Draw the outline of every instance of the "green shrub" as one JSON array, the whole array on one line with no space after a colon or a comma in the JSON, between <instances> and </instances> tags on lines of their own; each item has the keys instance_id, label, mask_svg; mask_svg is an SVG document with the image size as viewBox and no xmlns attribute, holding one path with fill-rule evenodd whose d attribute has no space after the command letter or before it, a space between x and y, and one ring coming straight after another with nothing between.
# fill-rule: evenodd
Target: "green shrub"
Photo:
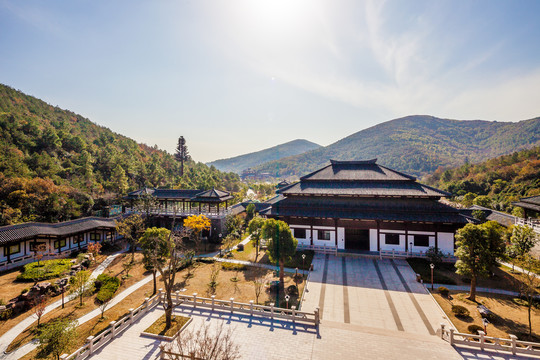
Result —
<instances>
[{"instance_id":1,"label":"green shrub","mask_svg":"<svg viewBox=\"0 0 540 360\"><path fill-rule=\"evenodd\" d=\"M469 324L468 329L469 333L477 335L478 333L478 331L484 331L484 328L481 326L474 324L470 325Z\"/></svg>"},{"instance_id":2,"label":"green shrub","mask_svg":"<svg viewBox=\"0 0 540 360\"><path fill-rule=\"evenodd\" d=\"M37 262L30 263L25 265L22 270L22 273L17 276L17 280L28 281L38 281L51 279L59 277L70 270L72 265L69 259L58 259L52 260L41 261L39 267Z\"/></svg>"},{"instance_id":3,"label":"green shrub","mask_svg":"<svg viewBox=\"0 0 540 360\"><path fill-rule=\"evenodd\" d=\"M245 264L229 263L223 262L221 265L223 270L241 271L246 269L246 265Z\"/></svg>"},{"instance_id":4,"label":"green shrub","mask_svg":"<svg viewBox=\"0 0 540 360\"><path fill-rule=\"evenodd\" d=\"M29 292L29 288L25 288L21 291L21 295L25 294L25 293Z\"/></svg>"},{"instance_id":5,"label":"green shrub","mask_svg":"<svg viewBox=\"0 0 540 360\"><path fill-rule=\"evenodd\" d=\"M440 296L448 297L449 293L449 289L445 287L442 286L438 288L438 292L442 295Z\"/></svg>"},{"instance_id":6,"label":"green shrub","mask_svg":"<svg viewBox=\"0 0 540 360\"><path fill-rule=\"evenodd\" d=\"M115 292L109 289L101 289L96 296L96 300L100 303L102 303L106 302L112 298L114 293Z\"/></svg>"},{"instance_id":7,"label":"green shrub","mask_svg":"<svg viewBox=\"0 0 540 360\"><path fill-rule=\"evenodd\" d=\"M452 311L456 317L468 317L470 314L469 310L463 306L459 305L453 305L452 307Z\"/></svg>"},{"instance_id":8,"label":"green shrub","mask_svg":"<svg viewBox=\"0 0 540 360\"><path fill-rule=\"evenodd\" d=\"M116 277L110 276L106 274L100 274L96 279L94 285L97 289L98 285L99 287L96 297L96 300L101 303L106 301L111 298L118 289L120 285L120 279Z\"/></svg>"},{"instance_id":9,"label":"green shrub","mask_svg":"<svg viewBox=\"0 0 540 360\"><path fill-rule=\"evenodd\" d=\"M287 287L287 294L291 295L292 296L297 296L299 292L298 293L298 289L296 285L291 285Z\"/></svg>"}]
</instances>

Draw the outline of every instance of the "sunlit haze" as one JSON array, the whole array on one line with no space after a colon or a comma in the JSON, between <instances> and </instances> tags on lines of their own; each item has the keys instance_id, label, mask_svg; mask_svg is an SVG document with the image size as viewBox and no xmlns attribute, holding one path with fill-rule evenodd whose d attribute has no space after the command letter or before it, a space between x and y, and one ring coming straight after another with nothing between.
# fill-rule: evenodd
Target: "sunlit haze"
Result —
<instances>
[{"instance_id":1,"label":"sunlit haze","mask_svg":"<svg viewBox=\"0 0 540 360\"><path fill-rule=\"evenodd\" d=\"M136 140L173 152L179 135L185 136L193 159L205 162L258 150L299 138L327 145L355 132L387 120L413 114L427 114L445 118L514 121L540 116L540 1L319 1L313 0L133 1L0 1L0 82L58 106L78 113L97 123Z\"/></svg>"}]
</instances>

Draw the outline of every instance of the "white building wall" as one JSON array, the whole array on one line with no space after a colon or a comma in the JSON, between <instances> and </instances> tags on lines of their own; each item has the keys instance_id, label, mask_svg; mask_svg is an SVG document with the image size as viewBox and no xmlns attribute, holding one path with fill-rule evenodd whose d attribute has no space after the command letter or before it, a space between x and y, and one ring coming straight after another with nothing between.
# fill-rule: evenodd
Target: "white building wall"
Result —
<instances>
[{"instance_id":1,"label":"white building wall","mask_svg":"<svg viewBox=\"0 0 540 360\"><path fill-rule=\"evenodd\" d=\"M378 251L377 231L377 230L378 229L370 229L369 232L370 250L371 251Z\"/></svg>"},{"instance_id":2,"label":"white building wall","mask_svg":"<svg viewBox=\"0 0 540 360\"><path fill-rule=\"evenodd\" d=\"M455 255L454 254L454 235L453 233L449 233L439 232L438 235L438 248L445 254Z\"/></svg>"},{"instance_id":3,"label":"white building wall","mask_svg":"<svg viewBox=\"0 0 540 360\"><path fill-rule=\"evenodd\" d=\"M343 227L339 227L337 228L338 244L338 249L345 249L345 230Z\"/></svg>"},{"instance_id":4,"label":"white building wall","mask_svg":"<svg viewBox=\"0 0 540 360\"><path fill-rule=\"evenodd\" d=\"M294 237L297 239L299 244L306 245L310 245L311 243L311 237L310 228L309 226L301 225L297 225L291 224L290 227ZM302 228L306 230L306 234L305 238L301 238L297 236L296 232L295 234L295 228Z\"/></svg>"}]
</instances>

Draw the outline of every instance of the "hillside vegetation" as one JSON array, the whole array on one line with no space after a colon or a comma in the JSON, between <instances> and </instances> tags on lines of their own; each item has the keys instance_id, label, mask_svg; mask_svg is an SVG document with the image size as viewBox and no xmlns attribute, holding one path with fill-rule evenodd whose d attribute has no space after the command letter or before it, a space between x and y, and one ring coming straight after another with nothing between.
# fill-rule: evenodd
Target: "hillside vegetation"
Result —
<instances>
[{"instance_id":1,"label":"hillside vegetation","mask_svg":"<svg viewBox=\"0 0 540 360\"><path fill-rule=\"evenodd\" d=\"M321 146L312 142L302 139L298 139L292 141L256 152L225 159L218 160L208 163L208 165L212 165L222 171L230 171L240 173L246 169L257 166L270 161L277 160L282 158L299 154L315 149L320 148Z\"/></svg>"},{"instance_id":2,"label":"hillside vegetation","mask_svg":"<svg viewBox=\"0 0 540 360\"><path fill-rule=\"evenodd\" d=\"M480 121L463 121L443 119L430 116L410 116L382 123L349 136L333 144L302 154L266 163L255 169L272 173L277 173L282 177L293 175L302 176L327 164L330 159L345 160L356 160L378 158L380 163L389 167L412 175L421 176L431 173L440 167L452 167L461 165L466 162L477 163L498 156L540 145L540 118L522 121L516 123Z\"/></svg>"},{"instance_id":3,"label":"hillside vegetation","mask_svg":"<svg viewBox=\"0 0 540 360\"><path fill-rule=\"evenodd\" d=\"M478 164L467 164L451 169L438 169L431 175L423 179L426 183L450 192L457 196L464 205L471 205L466 202L473 202L479 205L509 212L513 210L511 202L516 201L521 197L540 195L540 146L528 150L524 150L508 155L497 157Z\"/></svg>"},{"instance_id":4,"label":"hillside vegetation","mask_svg":"<svg viewBox=\"0 0 540 360\"><path fill-rule=\"evenodd\" d=\"M75 113L52 106L34 97L0 84L0 225L32 220L54 222L90 214L96 202L102 205L131 190L144 186L170 186L207 189L213 186L231 191L238 191L241 187L239 177L232 173L223 173L214 168L192 161L187 162L184 178L179 176L179 165L172 155L153 147L137 143L133 140L98 125Z\"/></svg>"}]
</instances>

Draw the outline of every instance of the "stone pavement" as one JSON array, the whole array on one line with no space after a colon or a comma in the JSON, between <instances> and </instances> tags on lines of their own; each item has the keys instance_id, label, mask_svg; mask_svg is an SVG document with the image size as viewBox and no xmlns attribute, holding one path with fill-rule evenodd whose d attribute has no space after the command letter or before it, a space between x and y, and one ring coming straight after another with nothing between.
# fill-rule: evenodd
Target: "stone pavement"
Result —
<instances>
[{"instance_id":1,"label":"stone pavement","mask_svg":"<svg viewBox=\"0 0 540 360\"><path fill-rule=\"evenodd\" d=\"M301 309L310 312L319 306L323 325L327 321L385 329L395 331L427 335L434 335L441 323L449 324L445 315L423 286L415 281L415 275L405 260L342 257L331 255L317 254L314 260L314 271L310 273Z\"/></svg>"},{"instance_id":2,"label":"stone pavement","mask_svg":"<svg viewBox=\"0 0 540 360\"><path fill-rule=\"evenodd\" d=\"M480 287L476 288L477 293L489 293L505 295L518 297L521 295L517 292L500 289L496 289ZM435 290L441 287L445 287L451 290L466 291L470 291L470 286L464 285L457 285L439 284L435 283L434 286ZM431 284L426 284L427 288ZM540 298L540 296L535 296L536 298Z\"/></svg>"},{"instance_id":3,"label":"stone pavement","mask_svg":"<svg viewBox=\"0 0 540 360\"><path fill-rule=\"evenodd\" d=\"M36 314L32 314L17 324L11 329L9 330L0 337L0 359L5 360L18 359L37 347L37 342L32 342L20 347L13 352L6 354L5 351L10 343L22 332L37 320ZM107 257L100 265L98 265L91 275L91 279L95 279L99 275L109 266L116 257L126 251L125 249ZM44 313L45 314L61 306L62 301L61 299L47 306ZM72 294L67 296L65 300L66 302L74 299L76 296ZM99 314L100 314L99 309L97 309Z\"/></svg>"}]
</instances>

